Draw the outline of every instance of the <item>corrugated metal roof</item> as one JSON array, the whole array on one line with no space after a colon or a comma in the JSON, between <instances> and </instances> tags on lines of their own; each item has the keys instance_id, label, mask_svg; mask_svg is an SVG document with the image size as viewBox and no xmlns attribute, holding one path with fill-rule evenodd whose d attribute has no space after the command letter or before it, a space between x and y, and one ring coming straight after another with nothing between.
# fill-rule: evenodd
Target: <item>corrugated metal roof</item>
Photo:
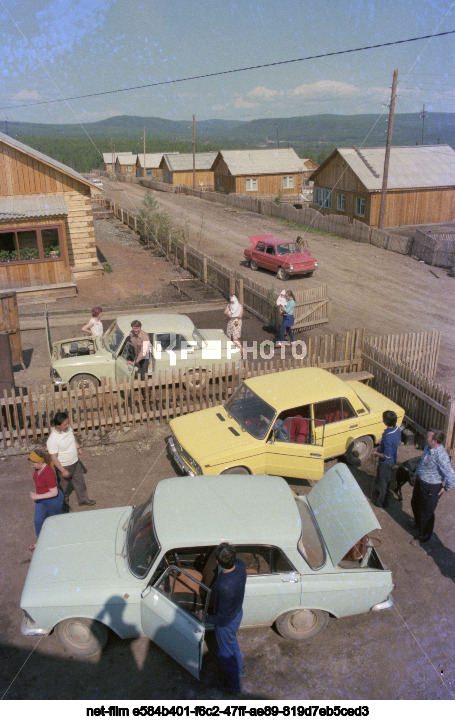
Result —
<instances>
[{"instance_id":1,"label":"corrugated metal roof","mask_svg":"<svg viewBox=\"0 0 455 721\"><path fill-rule=\"evenodd\" d=\"M297 173L307 169L304 167L304 161L300 159L293 149L287 149L238 150L221 150L220 154L227 165L231 175L236 176L251 174L257 174Z\"/></svg>"},{"instance_id":2,"label":"corrugated metal roof","mask_svg":"<svg viewBox=\"0 0 455 721\"><path fill-rule=\"evenodd\" d=\"M12 220L68 215L68 209L65 200L63 196L37 195L33 196L25 196L21 197L13 196L0 198L0 221L7 220Z\"/></svg>"},{"instance_id":3,"label":"corrugated metal roof","mask_svg":"<svg viewBox=\"0 0 455 721\"><path fill-rule=\"evenodd\" d=\"M60 162L34 149L7 135L0 133L0 142L4 142L6 144L30 155L46 163L73 177L86 185L92 186L91 182L76 171Z\"/></svg>"},{"instance_id":4,"label":"corrugated metal roof","mask_svg":"<svg viewBox=\"0 0 455 721\"><path fill-rule=\"evenodd\" d=\"M106 163L112 163L112 155L114 155L114 163L116 162L115 161L119 155L128 155L132 153L129 151L122 151L120 152L107 152L103 153L103 162Z\"/></svg>"},{"instance_id":5,"label":"corrugated metal roof","mask_svg":"<svg viewBox=\"0 0 455 721\"><path fill-rule=\"evenodd\" d=\"M169 153L145 153L145 168L158 168L164 155L172 155L179 154L177 150ZM140 167L144 167L144 154L140 152L137 156L137 161Z\"/></svg>"},{"instance_id":6,"label":"corrugated metal roof","mask_svg":"<svg viewBox=\"0 0 455 721\"><path fill-rule=\"evenodd\" d=\"M193 167L193 156L192 152L187 154L165 154L164 157L168 166L171 171L192 171ZM217 155L217 152L208 152L204 153L195 153L195 166L196 170L210 170L213 163Z\"/></svg>"},{"instance_id":7,"label":"corrugated metal roof","mask_svg":"<svg viewBox=\"0 0 455 721\"><path fill-rule=\"evenodd\" d=\"M124 154L119 154L116 160L117 163L117 159L120 165L134 165L136 164L137 154L126 153Z\"/></svg>"},{"instance_id":8,"label":"corrugated metal roof","mask_svg":"<svg viewBox=\"0 0 455 721\"><path fill-rule=\"evenodd\" d=\"M455 151L448 145L432 145L430 146L400 146L391 148L388 179L388 189L444 187L455 185ZM337 148L338 152L348 164L352 170L367 189L372 191L381 190L382 185L385 148L362 148L358 149L352 148Z\"/></svg>"}]
</instances>

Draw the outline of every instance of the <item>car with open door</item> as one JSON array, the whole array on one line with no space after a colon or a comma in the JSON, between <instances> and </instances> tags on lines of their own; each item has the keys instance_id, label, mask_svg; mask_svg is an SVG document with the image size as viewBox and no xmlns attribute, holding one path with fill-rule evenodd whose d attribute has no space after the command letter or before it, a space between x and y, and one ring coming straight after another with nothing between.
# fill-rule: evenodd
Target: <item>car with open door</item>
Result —
<instances>
[{"instance_id":1,"label":"car with open door","mask_svg":"<svg viewBox=\"0 0 455 721\"><path fill-rule=\"evenodd\" d=\"M305 641L324 629L330 619L391 608L392 575L366 536L380 525L348 467L337 463L306 496L296 495L282 477L256 476L247 479L243 476L177 478L160 481L151 497L140 505L48 517L38 539L21 598L23 613L22 632L28 636L48 635L53 631L67 650L76 657L87 657L99 653L107 642L109 629L124 639L145 635L196 677L200 676L212 587L217 571L215 548L224 539L232 543L248 569L241 627L273 625L284 638Z\"/></svg>"},{"instance_id":2,"label":"car with open door","mask_svg":"<svg viewBox=\"0 0 455 721\"><path fill-rule=\"evenodd\" d=\"M287 280L290 276L299 275L312 275L318 265L317 260L311 255L307 244L301 247L297 242L276 238L272 235L248 236L252 247L244 249L244 256L252 271L261 268L273 271L279 280Z\"/></svg>"},{"instance_id":3,"label":"car with open door","mask_svg":"<svg viewBox=\"0 0 455 721\"><path fill-rule=\"evenodd\" d=\"M176 314L139 314L118 316L101 337L87 336L71 338L52 342L47 308L45 317L47 341L51 362L50 378L55 385L68 384L70 388L85 387L89 385L98 386L102 378L120 381L129 380L136 370L128 361L134 359L134 353L129 338L132 320L139 320L142 324L142 330L148 334L150 342L149 352L150 356L149 374L180 368L185 369L185 382L190 386L205 386L207 367L215 363L239 363L241 352L227 337L221 329L210 329L198 330L188 316Z\"/></svg>"},{"instance_id":4,"label":"car with open door","mask_svg":"<svg viewBox=\"0 0 455 721\"><path fill-rule=\"evenodd\" d=\"M359 380L344 381L342 377L322 369L309 367L248 378L223 405L216 406L172 419L170 425L172 433L168 440L169 452L179 470L188 475L211 475L231 473L280 475L316 481L324 474L324 461L344 455L351 462L366 460L386 429L381 416L386 409L396 411L399 426L405 416L402 408Z\"/></svg>"}]
</instances>

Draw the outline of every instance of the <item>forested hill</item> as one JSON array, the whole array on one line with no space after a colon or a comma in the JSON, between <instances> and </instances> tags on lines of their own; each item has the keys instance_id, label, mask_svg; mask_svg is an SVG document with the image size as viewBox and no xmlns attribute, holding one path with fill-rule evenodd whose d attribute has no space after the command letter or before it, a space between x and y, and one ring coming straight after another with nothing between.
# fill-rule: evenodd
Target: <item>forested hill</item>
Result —
<instances>
[{"instance_id":1,"label":"forested hill","mask_svg":"<svg viewBox=\"0 0 455 721\"><path fill-rule=\"evenodd\" d=\"M175 121L152 117L116 116L96 123L58 125L15 122L0 122L0 130L82 172L102 166L101 153L111 151L111 138L116 151L128 150L134 153L143 152L143 127L146 129L146 152L192 151L192 120ZM202 151L234 148L293 147L301 157L311 157L319 163L337 146L379 146L385 144L388 116L384 115L321 115L242 121L208 120L196 122L197 151ZM424 144L446 143L455 148L455 113L429 113L425 120ZM409 145L420 144L422 140L422 120L419 114L395 114L393 145Z\"/></svg>"}]
</instances>

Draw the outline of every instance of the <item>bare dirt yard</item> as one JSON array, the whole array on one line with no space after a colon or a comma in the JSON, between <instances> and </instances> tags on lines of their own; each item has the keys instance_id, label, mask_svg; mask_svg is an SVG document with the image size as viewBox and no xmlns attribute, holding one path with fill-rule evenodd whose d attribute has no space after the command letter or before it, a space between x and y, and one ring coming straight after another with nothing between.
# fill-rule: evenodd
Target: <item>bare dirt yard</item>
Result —
<instances>
[{"instance_id":1,"label":"bare dirt yard","mask_svg":"<svg viewBox=\"0 0 455 721\"><path fill-rule=\"evenodd\" d=\"M324 327L313 330L312 334L324 332L339 332L365 326L368 333L377 334L441 330L442 336L438 380L455 393L455 375L453 371L453 359L455 355L455 313L454 309L455 279L449 277L444 269L434 269L412 258L336 236L313 232L309 229L305 233L312 253L318 260L319 268L312 278L295 278L284 283L285 288L301 289L323 283L327 284L331 300L330 323ZM279 237L294 239L302 231L272 218L179 194L151 191L161 208L169 212L174 222L190 231L191 244L228 267L238 268L257 282L262 281L266 289L274 288L278 293L283 284L268 271L262 270L255 272L244 266L243 249L249 245L248 235L271 233ZM137 212L146 191L142 186L107 179L103 180L105 194L124 208Z\"/></svg>"}]
</instances>

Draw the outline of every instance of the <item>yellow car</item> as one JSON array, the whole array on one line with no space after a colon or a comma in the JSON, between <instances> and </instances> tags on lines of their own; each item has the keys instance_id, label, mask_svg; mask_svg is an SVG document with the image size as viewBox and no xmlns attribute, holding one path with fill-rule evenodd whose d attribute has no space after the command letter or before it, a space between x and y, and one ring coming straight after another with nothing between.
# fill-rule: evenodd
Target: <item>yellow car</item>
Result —
<instances>
[{"instance_id":1,"label":"yellow car","mask_svg":"<svg viewBox=\"0 0 455 721\"><path fill-rule=\"evenodd\" d=\"M225 404L182 416L171 421L172 434L168 440L168 448L180 470L187 475L248 474L268 474L318 480L323 476L325 460L346 454L347 460L365 460L379 441L385 428L382 418L384 410L393 410L397 415L397 424L401 425L404 415L403 409L373 389L356 380L344 381L338 376L318 368L303 368L250 378L241 385Z\"/></svg>"}]
</instances>

